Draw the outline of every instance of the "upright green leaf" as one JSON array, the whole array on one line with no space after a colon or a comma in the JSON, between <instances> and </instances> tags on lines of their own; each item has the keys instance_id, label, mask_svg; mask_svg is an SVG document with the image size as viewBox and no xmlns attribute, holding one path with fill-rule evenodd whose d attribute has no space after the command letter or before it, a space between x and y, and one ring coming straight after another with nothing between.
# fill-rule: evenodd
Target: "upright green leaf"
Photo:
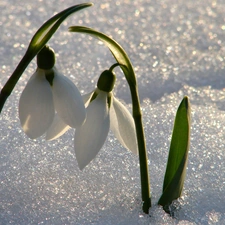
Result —
<instances>
[{"instance_id":1,"label":"upright green leaf","mask_svg":"<svg viewBox=\"0 0 225 225\"><path fill-rule=\"evenodd\" d=\"M174 126L168 159L166 171L164 179L163 190L162 196L160 198L158 204L165 206L169 206L172 202L174 200L180 197L182 191L186 173L186 169L188 158L188 154L190 142L190 104L188 99L189 98L185 96L182 101L177 111Z\"/></svg>"},{"instance_id":2,"label":"upright green leaf","mask_svg":"<svg viewBox=\"0 0 225 225\"><path fill-rule=\"evenodd\" d=\"M28 65L31 61L44 46L49 40L56 31L62 22L69 16L73 13L82 9L88 7L92 5L92 3L85 3L77 5L68 8L57 14L44 23L38 30L33 37L24 56L11 76L7 82L2 89L0 95L0 113L2 109L6 100L11 93L13 89L18 81L20 77Z\"/></svg>"},{"instance_id":3,"label":"upright green leaf","mask_svg":"<svg viewBox=\"0 0 225 225\"><path fill-rule=\"evenodd\" d=\"M133 116L136 128L137 139L139 152L140 169L141 179L142 194L143 206L143 211L147 214L151 205L150 193L149 178L148 172L147 155L143 128L142 121L142 117L138 92L138 90L135 73L129 58L123 48L114 40L106 35L102 33L87 27L74 26L69 28L69 31L74 32L79 32L88 34L93 36L97 38L103 42L110 50L116 60L119 64L124 74L129 85L132 99L133 111Z\"/></svg>"}]
</instances>

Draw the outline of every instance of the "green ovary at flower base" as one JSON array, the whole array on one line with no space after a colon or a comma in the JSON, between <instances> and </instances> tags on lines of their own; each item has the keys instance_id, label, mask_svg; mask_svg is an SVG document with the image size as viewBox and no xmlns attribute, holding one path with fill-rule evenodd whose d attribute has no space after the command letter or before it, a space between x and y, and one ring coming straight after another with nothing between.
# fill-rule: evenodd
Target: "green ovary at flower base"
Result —
<instances>
[{"instance_id":1,"label":"green ovary at flower base","mask_svg":"<svg viewBox=\"0 0 225 225\"><path fill-rule=\"evenodd\" d=\"M53 119L64 125L65 129L68 126L75 128L83 123L86 117L86 112L81 95L74 83L60 73L58 71L55 66L54 51L48 47L45 46L37 56L37 61L38 67L36 71L31 77L21 95L19 103L19 116L23 130L32 139L39 137L47 132L48 129L52 129L51 126L54 126Z\"/></svg>"}]
</instances>

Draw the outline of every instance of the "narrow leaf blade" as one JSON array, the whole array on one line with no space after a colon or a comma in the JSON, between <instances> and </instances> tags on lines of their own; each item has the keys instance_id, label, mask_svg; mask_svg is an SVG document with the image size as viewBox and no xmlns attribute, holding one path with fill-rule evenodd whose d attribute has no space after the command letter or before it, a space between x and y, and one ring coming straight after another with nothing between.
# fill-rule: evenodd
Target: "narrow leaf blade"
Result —
<instances>
[{"instance_id":1,"label":"narrow leaf blade","mask_svg":"<svg viewBox=\"0 0 225 225\"><path fill-rule=\"evenodd\" d=\"M92 3L85 3L77 5L68 8L57 14L44 23L35 34L32 39L30 43L29 48L37 50L36 55L40 49L45 45L55 32L63 21L69 16L73 13L87 7L92 6Z\"/></svg>"},{"instance_id":2,"label":"narrow leaf blade","mask_svg":"<svg viewBox=\"0 0 225 225\"><path fill-rule=\"evenodd\" d=\"M187 96L185 96L182 101L177 111L174 126L168 159L166 171L164 179L163 189L163 193L159 200L158 204L163 206L170 205L172 201L180 197L183 187L185 177L186 173L186 167L188 158L188 154L190 142L190 104Z\"/></svg>"},{"instance_id":3,"label":"narrow leaf blade","mask_svg":"<svg viewBox=\"0 0 225 225\"><path fill-rule=\"evenodd\" d=\"M121 68L122 69L129 84L129 85L133 85L136 86L136 79L134 71L131 63L128 56L127 55L123 48L114 40L108 36L100 32L93 29L87 27L77 26L71 26L73 27L69 27L69 31L73 32L77 32L84 33L91 35L103 42L110 50L117 62L120 64Z\"/></svg>"}]
</instances>

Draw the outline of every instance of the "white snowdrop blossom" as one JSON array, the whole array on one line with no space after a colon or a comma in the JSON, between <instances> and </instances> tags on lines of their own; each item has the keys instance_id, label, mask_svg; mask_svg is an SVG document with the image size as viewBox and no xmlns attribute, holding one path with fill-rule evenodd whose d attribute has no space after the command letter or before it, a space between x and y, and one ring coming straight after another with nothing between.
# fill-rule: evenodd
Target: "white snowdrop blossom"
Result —
<instances>
[{"instance_id":1,"label":"white snowdrop blossom","mask_svg":"<svg viewBox=\"0 0 225 225\"><path fill-rule=\"evenodd\" d=\"M116 137L123 146L135 154L138 154L138 150L136 134L134 121L132 116L126 107L116 98L114 96L110 88L106 87L105 89L100 86L102 85L96 85L99 86L95 90L88 94L82 96L84 104L86 108L86 119L82 126L78 126L75 130L75 134L74 143L75 153L79 168L82 170L85 166L89 164L92 159L94 159L102 147L108 135L110 128ZM71 127L62 122L58 115L56 116L53 123L51 127L47 132L46 138L49 140L52 140L62 135L62 134ZM105 90L100 90L99 87L100 87ZM109 86L106 78L107 85Z\"/></svg>"},{"instance_id":2,"label":"white snowdrop blossom","mask_svg":"<svg viewBox=\"0 0 225 225\"><path fill-rule=\"evenodd\" d=\"M82 126L76 128L75 133L74 144L76 157L78 164L79 168L82 169L89 164L92 159L94 159L102 147L108 135L109 129L111 129L116 137L123 146L135 154L139 153L138 152L137 139L136 137L135 126L133 118L130 113L124 105L115 97L111 91L107 92L99 89L99 87L89 94L84 97L84 102L86 107L87 115L86 119Z\"/></svg>"},{"instance_id":3,"label":"white snowdrop blossom","mask_svg":"<svg viewBox=\"0 0 225 225\"><path fill-rule=\"evenodd\" d=\"M55 133L57 131L57 127L55 127L55 120L61 125L61 132L64 132L62 128L62 123L65 129L69 126L75 128L78 126L82 125L86 117L86 112L80 92L72 81L58 72L54 66L52 69L45 70L38 67L35 73L31 77L21 95L19 102L19 116L22 127L25 133L32 139L37 138L45 134L48 129L55 129Z\"/></svg>"}]
</instances>

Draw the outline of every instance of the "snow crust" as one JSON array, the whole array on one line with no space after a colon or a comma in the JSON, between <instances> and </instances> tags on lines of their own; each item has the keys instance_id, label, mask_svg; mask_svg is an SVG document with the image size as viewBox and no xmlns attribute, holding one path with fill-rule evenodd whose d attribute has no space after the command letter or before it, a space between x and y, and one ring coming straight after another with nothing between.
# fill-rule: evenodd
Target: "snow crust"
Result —
<instances>
[{"instance_id":1,"label":"snow crust","mask_svg":"<svg viewBox=\"0 0 225 225\"><path fill-rule=\"evenodd\" d=\"M88 36L68 32L67 27L77 25L88 26L110 35L123 46L130 58L136 71L143 114L143 120L148 151L152 199L152 206L149 215L142 214L138 157L125 150L111 133L99 154L83 171L79 170L75 157L73 145L74 130L70 130L63 136L55 141L47 142L42 138L31 140L23 133L18 117L18 106L19 98L30 76L34 73L36 66L35 60L29 65L6 103L1 115L0 168L0 224L19 224L23 225L34 224L58 225L65 224L121 225L166 224L192 225L197 224L225 224L225 99L224 95L225 85L225 2L221 0L187 1L165 0L155 1L151 0L121 1L105 0L99 1L93 0L94 6L76 13L65 21L49 43L57 55L57 68L74 82L83 94L90 92L95 87L98 77L102 71L109 68L115 61L107 48L100 42ZM36 31L43 23L54 14L70 6L85 1L59 0L44 1L40 0L0 0L0 86L1 89L14 70L25 52L29 42ZM161 191L175 114L178 106L185 95L189 97L192 109L191 143L187 173L182 198L175 202L174 219L165 213L157 204ZM131 110L130 94L125 79L120 70L116 68L117 80L114 94Z\"/></svg>"}]
</instances>

